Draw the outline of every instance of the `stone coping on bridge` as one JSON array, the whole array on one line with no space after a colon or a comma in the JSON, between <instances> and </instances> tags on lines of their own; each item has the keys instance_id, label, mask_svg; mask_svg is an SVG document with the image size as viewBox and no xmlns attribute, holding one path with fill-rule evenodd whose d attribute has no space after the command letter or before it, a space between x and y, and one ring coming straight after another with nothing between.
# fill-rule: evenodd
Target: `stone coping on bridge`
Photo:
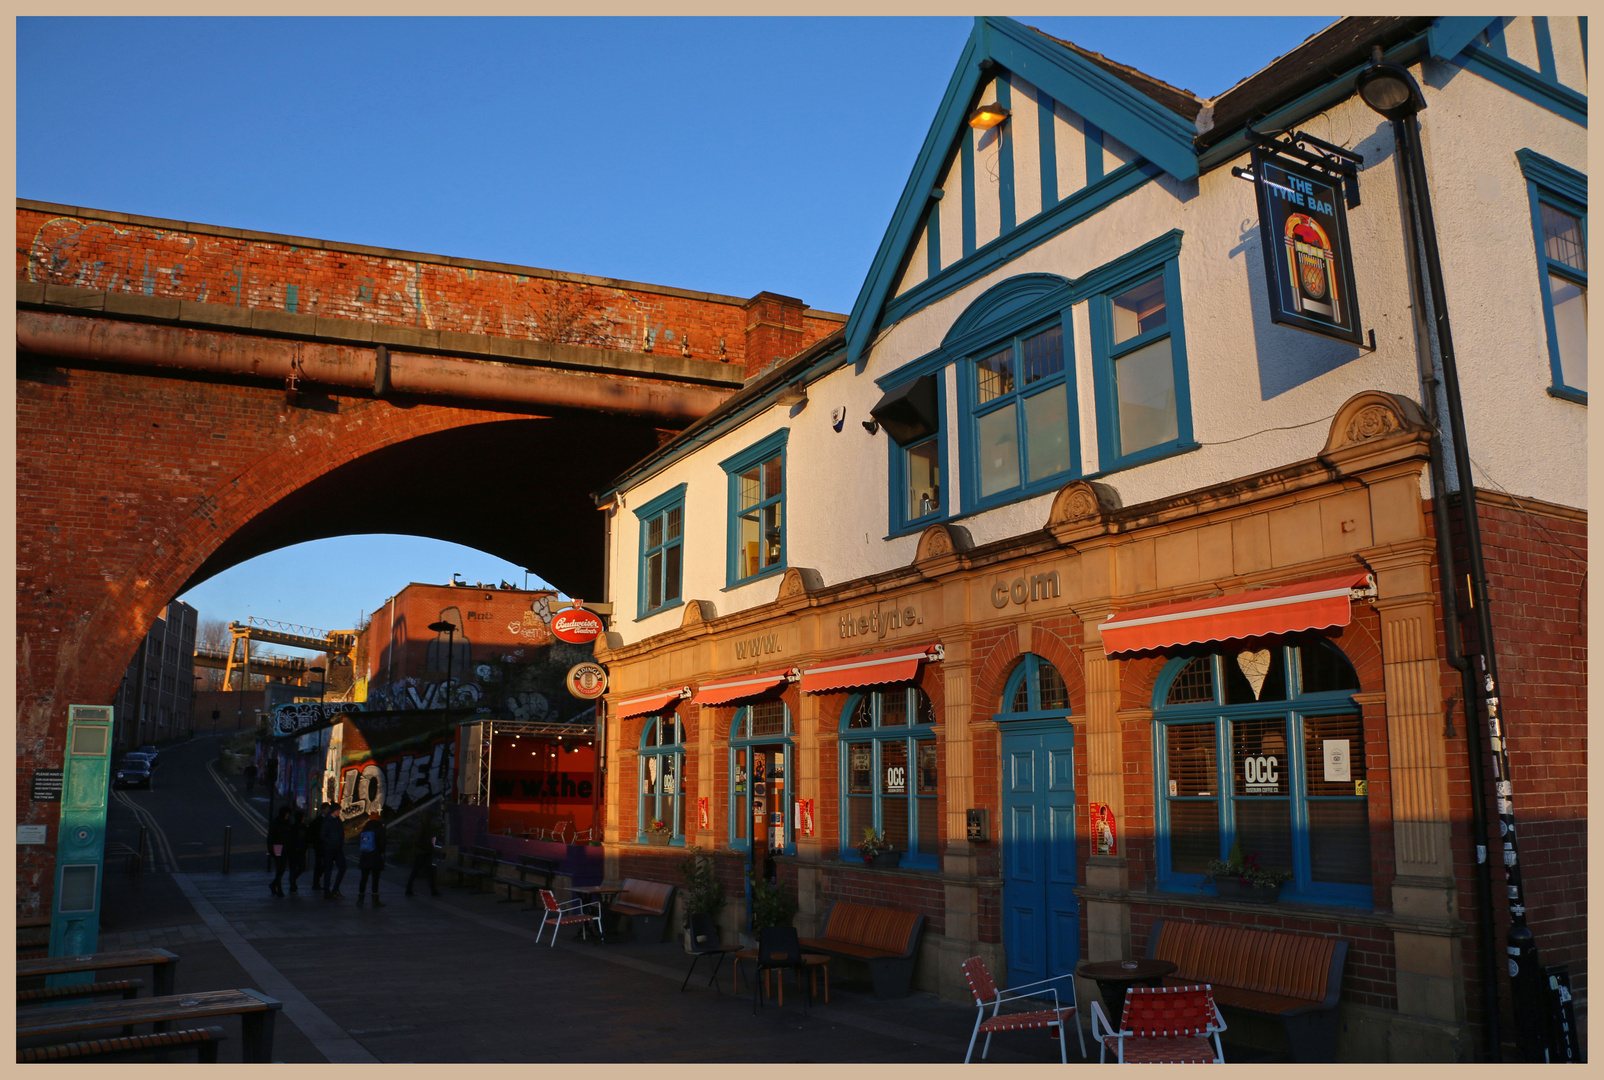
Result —
<instances>
[{"instance_id":1,"label":"stone coping on bridge","mask_svg":"<svg viewBox=\"0 0 1604 1080\"><path fill-rule=\"evenodd\" d=\"M728 387L743 386L745 371L736 365L676 356L401 326L386 323L297 314L281 311L18 281L16 299L18 307L73 312L192 328L293 338L369 348L382 345L392 349L619 374L645 375L655 378Z\"/></svg>"},{"instance_id":2,"label":"stone coping on bridge","mask_svg":"<svg viewBox=\"0 0 1604 1080\"><path fill-rule=\"evenodd\" d=\"M752 299L674 287L504 263L417 252L167 219L18 198L17 209L172 231L333 251L480 271L507 273L536 278L642 292L741 307L750 303ZM845 323L849 316L808 307L804 313L809 318Z\"/></svg>"}]
</instances>

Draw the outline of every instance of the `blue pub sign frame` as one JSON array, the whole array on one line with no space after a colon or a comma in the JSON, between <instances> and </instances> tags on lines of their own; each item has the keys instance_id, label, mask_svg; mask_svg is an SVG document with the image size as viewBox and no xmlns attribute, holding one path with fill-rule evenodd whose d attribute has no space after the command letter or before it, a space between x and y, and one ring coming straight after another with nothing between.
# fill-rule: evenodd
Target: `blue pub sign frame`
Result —
<instances>
[{"instance_id":1,"label":"blue pub sign frame","mask_svg":"<svg viewBox=\"0 0 1604 1080\"><path fill-rule=\"evenodd\" d=\"M1271 321L1363 346L1364 341L1355 286L1342 179L1259 146L1252 150L1252 168L1257 198Z\"/></svg>"}]
</instances>

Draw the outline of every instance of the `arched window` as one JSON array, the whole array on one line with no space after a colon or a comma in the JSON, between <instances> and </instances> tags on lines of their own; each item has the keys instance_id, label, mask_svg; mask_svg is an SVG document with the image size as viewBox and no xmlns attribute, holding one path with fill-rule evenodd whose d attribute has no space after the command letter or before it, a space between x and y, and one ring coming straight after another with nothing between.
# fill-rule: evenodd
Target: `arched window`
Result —
<instances>
[{"instance_id":1,"label":"arched window","mask_svg":"<svg viewBox=\"0 0 1604 1080\"><path fill-rule=\"evenodd\" d=\"M1026 654L1006 684L1001 700L1003 714L1021 718L1028 717L1061 716L1069 712L1069 697L1066 685L1061 675L1050 662L1034 654Z\"/></svg>"},{"instance_id":2,"label":"arched window","mask_svg":"<svg viewBox=\"0 0 1604 1080\"><path fill-rule=\"evenodd\" d=\"M684 842L684 796L685 792L683 726L675 715L648 716L642 737L639 758L640 795L638 817L639 839L644 842L645 834L653 821L658 820L668 824L675 844Z\"/></svg>"},{"instance_id":3,"label":"arched window","mask_svg":"<svg viewBox=\"0 0 1604 1080\"><path fill-rule=\"evenodd\" d=\"M1291 871L1295 877L1282 888L1281 899L1363 906L1372 904L1365 745L1361 715L1351 696L1360 688L1355 671L1339 650L1321 639L1172 659L1161 674L1155 690L1155 749L1158 786L1158 875L1161 888L1187 891L1200 885L1211 860L1224 859L1235 840L1264 867Z\"/></svg>"},{"instance_id":4,"label":"arched window","mask_svg":"<svg viewBox=\"0 0 1604 1080\"><path fill-rule=\"evenodd\" d=\"M915 687L894 687L870 692L850 698L841 723L842 858L858 859L856 849L865 828L874 828L896 850L904 853L902 865L935 869L938 864L937 784L938 776L933 708L927 696Z\"/></svg>"},{"instance_id":5,"label":"arched window","mask_svg":"<svg viewBox=\"0 0 1604 1080\"><path fill-rule=\"evenodd\" d=\"M762 813L761 825L768 826L770 847L794 854L790 805L794 795L794 770L789 709L778 699L753 703L736 710L730 738L730 792L729 843L734 851L750 848L755 816ZM774 842L774 828L779 828L778 844Z\"/></svg>"}]
</instances>

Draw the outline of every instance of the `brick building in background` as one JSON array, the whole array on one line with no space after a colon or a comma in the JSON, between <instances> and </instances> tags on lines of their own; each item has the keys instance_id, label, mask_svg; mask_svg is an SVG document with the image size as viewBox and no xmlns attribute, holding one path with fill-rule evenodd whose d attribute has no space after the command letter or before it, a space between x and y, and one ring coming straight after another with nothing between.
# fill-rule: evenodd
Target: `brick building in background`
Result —
<instances>
[{"instance_id":1,"label":"brick building in background","mask_svg":"<svg viewBox=\"0 0 1604 1080\"><path fill-rule=\"evenodd\" d=\"M197 624L197 610L177 599L168 604L162 617L157 619L128 666L113 703L116 726L115 745L124 749L178 737L194 731L192 703L195 693L194 653Z\"/></svg>"}]
</instances>

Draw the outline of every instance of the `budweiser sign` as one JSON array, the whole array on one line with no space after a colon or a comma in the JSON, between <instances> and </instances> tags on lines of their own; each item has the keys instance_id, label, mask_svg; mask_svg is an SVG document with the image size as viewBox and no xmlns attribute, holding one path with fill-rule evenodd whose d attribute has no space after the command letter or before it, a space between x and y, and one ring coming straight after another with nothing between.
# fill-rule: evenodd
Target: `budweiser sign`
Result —
<instances>
[{"instance_id":1,"label":"budweiser sign","mask_svg":"<svg viewBox=\"0 0 1604 1080\"><path fill-rule=\"evenodd\" d=\"M552 632L561 640L571 643L580 644L591 642L601 633L603 626L600 617L591 612L581 609L569 609L554 615L551 622Z\"/></svg>"}]
</instances>

